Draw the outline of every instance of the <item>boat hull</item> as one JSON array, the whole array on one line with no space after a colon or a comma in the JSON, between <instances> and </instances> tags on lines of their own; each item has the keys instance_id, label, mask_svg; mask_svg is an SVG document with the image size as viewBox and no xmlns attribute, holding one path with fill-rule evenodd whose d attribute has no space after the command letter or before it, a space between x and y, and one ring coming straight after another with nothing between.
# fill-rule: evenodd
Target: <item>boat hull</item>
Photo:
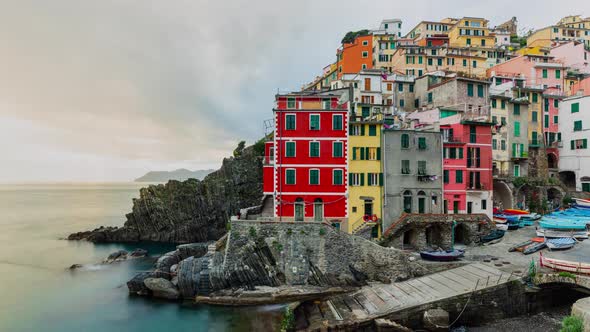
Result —
<instances>
[{"instance_id":1,"label":"boat hull","mask_svg":"<svg viewBox=\"0 0 590 332\"><path fill-rule=\"evenodd\" d=\"M564 271L583 274L590 274L590 264L586 263L577 262L562 260L555 259L546 257L541 254L540 257L540 266L549 268L560 271Z\"/></svg>"},{"instance_id":2,"label":"boat hull","mask_svg":"<svg viewBox=\"0 0 590 332\"><path fill-rule=\"evenodd\" d=\"M578 239L588 239L588 233L584 231L563 231L551 230L543 229L539 229L536 231L536 235L540 237L552 238L556 238L571 237Z\"/></svg>"},{"instance_id":3,"label":"boat hull","mask_svg":"<svg viewBox=\"0 0 590 332\"><path fill-rule=\"evenodd\" d=\"M462 250L455 250L451 252L420 252L420 255L422 259L433 261L453 261L458 259L464 255L464 251Z\"/></svg>"}]
</instances>

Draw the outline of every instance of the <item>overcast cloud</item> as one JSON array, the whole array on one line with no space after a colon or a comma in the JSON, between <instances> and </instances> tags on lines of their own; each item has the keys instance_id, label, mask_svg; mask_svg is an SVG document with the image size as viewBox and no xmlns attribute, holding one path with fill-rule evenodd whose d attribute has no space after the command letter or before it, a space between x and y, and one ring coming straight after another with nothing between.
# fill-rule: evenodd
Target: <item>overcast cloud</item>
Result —
<instances>
[{"instance_id":1,"label":"overcast cloud","mask_svg":"<svg viewBox=\"0 0 590 332\"><path fill-rule=\"evenodd\" d=\"M26 0L0 1L0 182L39 181L126 181L152 170L170 170L182 167L193 169L216 168L241 139L251 143L263 135L262 121L270 118L275 91L296 89L320 73L322 68L335 59L335 51L343 35L349 30L376 28L383 18L402 18L405 33L420 20L439 20L445 17L477 16L489 18L492 26L517 16L521 27L537 28L554 23L562 16L572 14L590 15L590 1L571 1L560 7L553 1L370 1L246 1L110 0L92 1L70 0L33 1Z\"/></svg>"}]
</instances>

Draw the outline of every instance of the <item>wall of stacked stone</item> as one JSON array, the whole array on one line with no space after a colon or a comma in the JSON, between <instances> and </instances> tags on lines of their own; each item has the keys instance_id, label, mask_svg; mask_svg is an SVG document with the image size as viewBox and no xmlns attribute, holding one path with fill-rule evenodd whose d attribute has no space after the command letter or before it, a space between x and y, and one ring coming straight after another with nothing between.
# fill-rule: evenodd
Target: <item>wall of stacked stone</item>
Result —
<instances>
[{"instance_id":1,"label":"wall of stacked stone","mask_svg":"<svg viewBox=\"0 0 590 332\"><path fill-rule=\"evenodd\" d=\"M494 229L494 224L485 214L473 214L469 215L463 214L458 215L448 214L408 214L403 216L388 229L384 233L384 238L383 245L400 249L406 249L410 248L418 250L422 250L436 248L450 249L453 241L453 229L463 230L463 244L470 244L477 243L480 237L485 235ZM427 232L430 233L430 244L427 240ZM404 236L408 238L404 242ZM453 222L456 222L454 229Z\"/></svg>"},{"instance_id":2,"label":"wall of stacked stone","mask_svg":"<svg viewBox=\"0 0 590 332\"><path fill-rule=\"evenodd\" d=\"M310 283L315 271L320 271L331 284L346 284L353 280L365 279L386 281L403 279L414 276L426 274L428 268L415 261L407 254L397 249L383 247L371 241L336 230L328 224L318 223L271 222L266 221L235 220L231 222L231 234L227 245L224 266L228 267L240 265L241 249L253 243L264 243L270 248L276 262L276 269L282 273L286 284L294 285Z\"/></svg>"}]
</instances>

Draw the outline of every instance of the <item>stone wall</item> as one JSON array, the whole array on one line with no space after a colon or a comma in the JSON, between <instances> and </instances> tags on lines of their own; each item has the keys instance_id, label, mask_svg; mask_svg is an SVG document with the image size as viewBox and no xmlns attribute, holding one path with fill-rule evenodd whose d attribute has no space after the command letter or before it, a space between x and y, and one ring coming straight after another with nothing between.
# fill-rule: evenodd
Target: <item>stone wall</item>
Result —
<instances>
[{"instance_id":1,"label":"stone wall","mask_svg":"<svg viewBox=\"0 0 590 332\"><path fill-rule=\"evenodd\" d=\"M384 232L384 236L383 245L400 249L411 249L420 250L441 248L446 249L450 249L454 240L455 244L459 243L468 245L478 242L480 236L484 236L494 229L493 222L484 214L460 214L456 215L452 214L406 214ZM457 223L453 228L453 222ZM456 234L453 236L453 229Z\"/></svg>"}]
</instances>

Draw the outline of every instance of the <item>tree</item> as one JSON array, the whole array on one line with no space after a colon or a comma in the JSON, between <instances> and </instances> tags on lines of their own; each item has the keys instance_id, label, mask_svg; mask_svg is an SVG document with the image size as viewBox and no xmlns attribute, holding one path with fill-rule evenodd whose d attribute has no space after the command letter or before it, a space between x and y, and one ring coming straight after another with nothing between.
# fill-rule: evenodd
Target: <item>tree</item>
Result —
<instances>
[{"instance_id":1,"label":"tree","mask_svg":"<svg viewBox=\"0 0 590 332\"><path fill-rule=\"evenodd\" d=\"M233 152L234 157L239 157L242 153L245 147L245 141L240 141L236 149Z\"/></svg>"}]
</instances>

